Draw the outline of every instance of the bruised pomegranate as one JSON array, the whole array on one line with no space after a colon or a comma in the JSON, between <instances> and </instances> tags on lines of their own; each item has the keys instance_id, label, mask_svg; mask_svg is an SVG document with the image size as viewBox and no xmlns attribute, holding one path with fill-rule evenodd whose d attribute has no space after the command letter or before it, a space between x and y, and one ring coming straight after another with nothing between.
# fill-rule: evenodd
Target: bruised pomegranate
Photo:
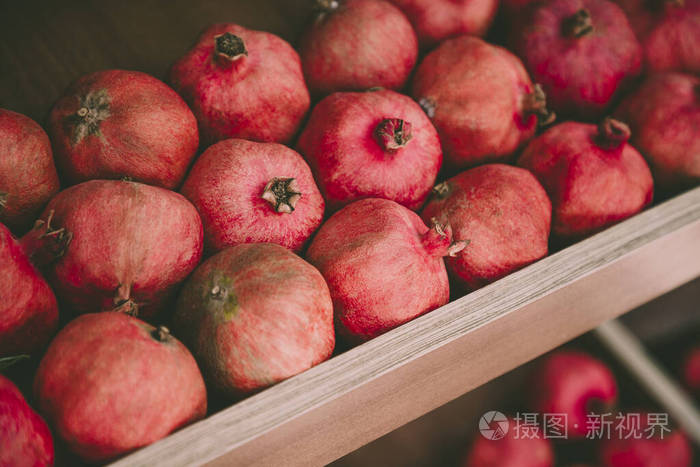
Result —
<instances>
[{"instance_id":1,"label":"bruised pomegranate","mask_svg":"<svg viewBox=\"0 0 700 467\"><path fill-rule=\"evenodd\" d=\"M282 145L274 143L259 143L238 139L229 139L213 145L202 154L193 167L182 188L182 193L196 206L203 220L206 249L213 253L226 247L242 243L268 242L277 243L298 252L323 220L324 201L315 183L309 167L298 153Z\"/></svg>"},{"instance_id":2,"label":"bruised pomegranate","mask_svg":"<svg viewBox=\"0 0 700 467\"><path fill-rule=\"evenodd\" d=\"M202 33L195 46L174 64L171 70L170 77L173 86L188 102L197 118L202 139L207 146L225 138L242 138L259 141L287 143L292 140L310 105L310 98L304 79L298 54L286 41L270 33L252 30L230 23L213 25Z\"/></svg>"},{"instance_id":3,"label":"bruised pomegranate","mask_svg":"<svg viewBox=\"0 0 700 467\"><path fill-rule=\"evenodd\" d=\"M254 243L227 248L204 262L186 283L179 298L174 321L177 330L193 351L208 381L221 391L233 396L241 396L283 380L301 372L327 359L333 351L335 340L333 325L333 307L328 288L321 274L311 265L281 246L268 243Z\"/></svg>"},{"instance_id":4,"label":"bruised pomegranate","mask_svg":"<svg viewBox=\"0 0 700 467\"><path fill-rule=\"evenodd\" d=\"M554 450L549 439L544 438L542 431L536 426L528 426L528 432L519 432L516 420L510 418L489 420L487 425L482 426L480 420L480 428L483 434L476 436L464 463L464 467L554 467ZM486 415L494 413L490 412Z\"/></svg>"},{"instance_id":5,"label":"bruised pomegranate","mask_svg":"<svg viewBox=\"0 0 700 467\"><path fill-rule=\"evenodd\" d=\"M429 229L415 213L392 201L382 199L370 198L352 203L330 217L315 236L307 252L307 259L320 270L328 284L333 302L338 333L352 341L368 340L448 302L449 296L448 278L442 257L457 254L464 246L463 242L452 243L451 227L436 222Z\"/></svg>"},{"instance_id":6,"label":"bruised pomegranate","mask_svg":"<svg viewBox=\"0 0 700 467\"><path fill-rule=\"evenodd\" d=\"M22 233L30 226L43 206L59 189L59 181L54 164L50 143L46 134L38 124L26 116L0 108L0 222L17 232Z\"/></svg>"},{"instance_id":7,"label":"bruised pomegranate","mask_svg":"<svg viewBox=\"0 0 700 467\"><path fill-rule=\"evenodd\" d=\"M468 289L477 289L547 255L551 213L551 204L543 188L531 173L523 169L501 164L486 164L466 171L436 186L430 199L420 215L425 222L435 219L452 227L454 238L467 242L469 246L452 257L446 258L446 265L451 277L460 285Z\"/></svg>"},{"instance_id":8,"label":"bruised pomegranate","mask_svg":"<svg viewBox=\"0 0 700 467\"><path fill-rule=\"evenodd\" d=\"M437 49L426 56L418 68L413 81L413 97L419 102L433 122L439 133L447 162L454 168L464 168L488 162L508 159L520 146L534 135L539 118L543 123L551 121L553 116L546 111L545 97L540 88L532 84L519 59L503 48L489 44L478 38L466 36L444 41Z\"/></svg>"},{"instance_id":9,"label":"bruised pomegranate","mask_svg":"<svg viewBox=\"0 0 700 467\"><path fill-rule=\"evenodd\" d=\"M298 142L298 148L309 162L330 208L334 210L360 198L375 197L393 200L411 209L417 209L422 205L434 182L442 162L442 153L437 133L429 119L415 102L408 97L389 90L380 90L372 92L335 93L322 100L312 111L311 117Z\"/></svg>"},{"instance_id":10,"label":"bruised pomegranate","mask_svg":"<svg viewBox=\"0 0 700 467\"><path fill-rule=\"evenodd\" d=\"M431 47L448 38L464 34L483 36L488 29L496 13L498 5L498 0L389 0L400 8L415 28L421 47L426 48Z\"/></svg>"},{"instance_id":11,"label":"bruised pomegranate","mask_svg":"<svg viewBox=\"0 0 700 467\"><path fill-rule=\"evenodd\" d=\"M53 439L45 421L30 407L17 387L8 379L0 374L0 466L7 467L33 466L37 467L52 466L54 462L54 452Z\"/></svg>"},{"instance_id":12,"label":"bruised pomegranate","mask_svg":"<svg viewBox=\"0 0 700 467\"><path fill-rule=\"evenodd\" d=\"M41 219L52 218L52 224L40 223L22 239L28 251L35 255L58 255L56 229L73 238L60 257L47 267L46 274L62 302L78 313L112 310L120 310L147 318L151 317L166 306L176 287L195 268L202 255L202 224L195 208L182 196L165 189L128 181L93 180L66 189L51 200Z\"/></svg>"},{"instance_id":13,"label":"bruised pomegranate","mask_svg":"<svg viewBox=\"0 0 700 467\"><path fill-rule=\"evenodd\" d=\"M57 328L58 310L56 299L50 287L28 258L20 242L15 239L7 228L0 223L0 296L0 357L21 354L31 354L40 350L46 345ZM60 232L53 232L55 238L62 237L56 241L64 246L69 239Z\"/></svg>"},{"instance_id":14,"label":"bruised pomegranate","mask_svg":"<svg viewBox=\"0 0 700 467\"><path fill-rule=\"evenodd\" d=\"M607 117L598 127L591 124L567 122L552 127L536 138L526 147L518 161L518 165L532 171L549 194L553 207L553 233L563 240L575 240L599 231L640 211L652 201L653 183L649 168L639 152L627 143L631 131L624 123Z\"/></svg>"},{"instance_id":15,"label":"bruised pomegranate","mask_svg":"<svg viewBox=\"0 0 700 467\"><path fill-rule=\"evenodd\" d=\"M542 85L551 108L562 116L573 116L585 119L595 119L601 117L619 92L639 73L641 66L641 48L622 10L616 5L606 0L553 0L535 8L514 38L513 46L536 82Z\"/></svg>"},{"instance_id":16,"label":"bruised pomegranate","mask_svg":"<svg viewBox=\"0 0 700 467\"><path fill-rule=\"evenodd\" d=\"M205 415L207 404L204 382L194 359L187 349L162 326L157 328L124 313L108 312L83 315L70 322L54 339L41 361L35 377L34 390L40 409L70 450L86 461L95 463L108 461L164 437L174 430L199 419Z\"/></svg>"},{"instance_id":17,"label":"bruised pomegranate","mask_svg":"<svg viewBox=\"0 0 700 467\"><path fill-rule=\"evenodd\" d=\"M417 60L418 47L415 32L405 15L393 5L383 0L316 0L315 15L301 40L300 53L305 77L312 94L324 95L339 91L365 90L374 87L381 87L398 90L404 86Z\"/></svg>"},{"instance_id":18,"label":"bruised pomegranate","mask_svg":"<svg viewBox=\"0 0 700 467\"><path fill-rule=\"evenodd\" d=\"M623 101L616 111L618 117L629 124L632 130L632 142L646 158L653 172L655 181L662 190L668 192L675 192L700 182L700 103L700 78L680 73L666 73L648 77L638 88Z\"/></svg>"},{"instance_id":19,"label":"bruised pomegranate","mask_svg":"<svg viewBox=\"0 0 700 467\"><path fill-rule=\"evenodd\" d=\"M173 189L180 184L197 150L199 141L196 120L184 101L168 86L147 74L135 71L107 70L86 75L73 84L57 102L51 112L49 120L49 129L60 171L65 180L72 184L92 179L117 179L128 177L133 180Z\"/></svg>"}]
</instances>

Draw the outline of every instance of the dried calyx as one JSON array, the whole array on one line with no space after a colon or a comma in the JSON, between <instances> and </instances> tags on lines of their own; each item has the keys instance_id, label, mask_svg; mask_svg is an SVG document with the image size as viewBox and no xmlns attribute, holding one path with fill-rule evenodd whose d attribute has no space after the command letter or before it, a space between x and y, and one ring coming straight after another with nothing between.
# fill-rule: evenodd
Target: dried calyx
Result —
<instances>
[{"instance_id":1,"label":"dried calyx","mask_svg":"<svg viewBox=\"0 0 700 467\"><path fill-rule=\"evenodd\" d=\"M231 62L248 55L248 53L243 40L239 37L229 32L226 32L215 37L215 46L214 50L217 57L220 57L227 61Z\"/></svg>"},{"instance_id":2,"label":"dried calyx","mask_svg":"<svg viewBox=\"0 0 700 467\"><path fill-rule=\"evenodd\" d=\"M340 5L340 0L315 0L314 11L318 14L322 15L328 13L330 13L338 9Z\"/></svg>"},{"instance_id":3,"label":"dried calyx","mask_svg":"<svg viewBox=\"0 0 700 467\"><path fill-rule=\"evenodd\" d=\"M105 120L110 116L110 97L105 89L95 91L91 91L84 96L79 98L80 102L80 106L76 112L66 117L66 121L68 125L73 127L71 138L73 144L78 144L86 137L92 135L99 135L100 131L100 123Z\"/></svg>"},{"instance_id":4,"label":"dried calyx","mask_svg":"<svg viewBox=\"0 0 700 467\"><path fill-rule=\"evenodd\" d=\"M539 83L534 84L532 92L524 96L523 101L523 113L525 116L536 115L538 121L538 125L542 127L549 125L556 119L556 114L547 108L546 95Z\"/></svg>"},{"instance_id":5,"label":"dried calyx","mask_svg":"<svg viewBox=\"0 0 700 467\"><path fill-rule=\"evenodd\" d=\"M51 224L55 212L51 209L45 221L40 219L36 221L34 226L20 241L26 254L37 267L42 267L51 263L64 255L72 239L72 233L63 228L54 228Z\"/></svg>"},{"instance_id":6,"label":"dried calyx","mask_svg":"<svg viewBox=\"0 0 700 467\"><path fill-rule=\"evenodd\" d=\"M583 8L572 15L565 19L562 25L564 35L568 37L580 38L592 32L594 30L590 13L587 9Z\"/></svg>"},{"instance_id":7,"label":"dried calyx","mask_svg":"<svg viewBox=\"0 0 700 467\"><path fill-rule=\"evenodd\" d=\"M445 199L449 193L450 189L447 180L434 186L432 190L432 194L434 198L441 199Z\"/></svg>"},{"instance_id":8,"label":"dried calyx","mask_svg":"<svg viewBox=\"0 0 700 467\"><path fill-rule=\"evenodd\" d=\"M170 332L168 328L166 326L160 325L152 331L151 332L151 336L156 340L159 342L163 342L167 341L170 337Z\"/></svg>"},{"instance_id":9,"label":"dried calyx","mask_svg":"<svg viewBox=\"0 0 700 467\"><path fill-rule=\"evenodd\" d=\"M410 123L398 118L386 118L379 123L375 128L374 135L379 145L387 152L394 152L406 146L412 138L412 126Z\"/></svg>"},{"instance_id":10,"label":"dried calyx","mask_svg":"<svg viewBox=\"0 0 700 467\"><path fill-rule=\"evenodd\" d=\"M628 141L631 135L631 131L628 125L618 120L616 120L610 117L606 117L598 126L597 142L599 146L605 149L613 149L622 145Z\"/></svg>"},{"instance_id":11,"label":"dried calyx","mask_svg":"<svg viewBox=\"0 0 700 467\"><path fill-rule=\"evenodd\" d=\"M423 97L418 100L418 104L429 118L434 118L437 107L437 104L434 99L427 97Z\"/></svg>"},{"instance_id":12,"label":"dried calyx","mask_svg":"<svg viewBox=\"0 0 700 467\"><path fill-rule=\"evenodd\" d=\"M113 300L114 306L111 311L121 312L131 316L138 316L138 305L130 298L131 286L128 284L121 284L117 289Z\"/></svg>"},{"instance_id":13,"label":"dried calyx","mask_svg":"<svg viewBox=\"0 0 700 467\"><path fill-rule=\"evenodd\" d=\"M422 237L421 241L425 249L434 256L442 257L447 256L454 256L469 244L465 241L460 241L452 242L452 230L450 226L439 222L436 218L432 218L431 221L432 226Z\"/></svg>"},{"instance_id":14,"label":"dried calyx","mask_svg":"<svg viewBox=\"0 0 700 467\"><path fill-rule=\"evenodd\" d=\"M296 204L302 195L298 190L296 182L294 178L279 178L275 177L266 184L261 197L269 203L277 213L290 213L294 211Z\"/></svg>"}]
</instances>

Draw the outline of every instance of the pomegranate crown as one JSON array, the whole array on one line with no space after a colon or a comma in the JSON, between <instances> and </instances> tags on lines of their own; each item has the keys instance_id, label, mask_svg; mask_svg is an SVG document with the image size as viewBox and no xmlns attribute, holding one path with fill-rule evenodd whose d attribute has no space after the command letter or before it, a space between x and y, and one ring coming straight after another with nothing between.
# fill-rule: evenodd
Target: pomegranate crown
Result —
<instances>
[{"instance_id":1,"label":"pomegranate crown","mask_svg":"<svg viewBox=\"0 0 700 467\"><path fill-rule=\"evenodd\" d=\"M34 226L20 241L25 253L37 267L43 267L55 261L64 255L73 237L72 233L63 228L56 228L51 225L55 211L51 210L48 215L45 221L40 219L36 221Z\"/></svg>"},{"instance_id":2,"label":"pomegranate crown","mask_svg":"<svg viewBox=\"0 0 700 467\"><path fill-rule=\"evenodd\" d=\"M628 125L620 121L607 116L598 126L597 143L602 149L615 149L625 144L629 139L631 135L631 131Z\"/></svg>"},{"instance_id":3,"label":"pomegranate crown","mask_svg":"<svg viewBox=\"0 0 700 467\"><path fill-rule=\"evenodd\" d=\"M374 135L379 145L386 152L393 153L406 146L413 136L411 123L399 118L385 118L375 127Z\"/></svg>"},{"instance_id":4,"label":"pomegranate crown","mask_svg":"<svg viewBox=\"0 0 700 467\"><path fill-rule=\"evenodd\" d=\"M467 246L470 241L452 241L452 230L449 224L439 222L437 218L431 218L432 227L423 235L422 240L423 247L433 256L441 257L448 256L453 257Z\"/></svg>"},{"instance_id":5,"label":"pomegranate crown","mask_svg":"<svg viewBox=\"0 0 700 467\"><path fill-rule=\"evenodd\" d=\"M295 209L296 204L303 194L298 191L296 180L293 178L281 178L275 177L268 182L265 186L261 197L271 205L276 212L281 213L292 213Z\"/></svg>"},{"instance_id":6,"label":"pomegranate crown","mask_svg":"<svg viewBox=\"0 0 700 467\"><path fill-rule=\"evenodd\" d=\"M228 62L232 62L248 54L244 41L240 37L228 32L223 33L214 37L215 43L214 51L216 56L222 58Z\"/></svg>"}]
</instances>

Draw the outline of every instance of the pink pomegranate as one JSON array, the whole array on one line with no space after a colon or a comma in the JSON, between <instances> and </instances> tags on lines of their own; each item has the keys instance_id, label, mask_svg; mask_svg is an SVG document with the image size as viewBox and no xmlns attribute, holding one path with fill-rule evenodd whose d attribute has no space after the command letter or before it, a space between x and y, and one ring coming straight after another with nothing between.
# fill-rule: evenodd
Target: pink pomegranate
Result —
<instances>
[{"instance_id":1,"label":"pink pomegranate","mask_svg":"<svg viewBox=\"0 0 700 467\"><path fill-rule=\"evenodd\" d=\"M196 162L182 188L182 192L197 208L203 220L206 250L213 253L226 247L242 243L269 242L276 243L299 252L323 220L324 201L316 185L309 167L298 153L282 145L274 143L259 143L237 139L229 139L215 144L205 151Z\"/></svg>"},{"instance_id":2,"label":"pink pomegranate","mask_svg":"<svg viewBox=\"0 0 700 467\"><path fill-rule=\"evenodd\" d=\"M316 0L315 14L300 42L300 52L305 78L313 94L324 95L339 91L365 90L374 87L381 87L398 90L404 86L417 60L418 47L416 35L408 19L398 8L384 0Z\"/></svg>"},{"instance_id":3,"label":"pink pomegranate","mask_svg":"<svg viewBox=\"0 0 700 467\"><path fill-rule=\"evenodd\" d=\"M519 166L529 169L538 179L549 195L553 206L553 233L565 241L579 239L601 230L640 211L651 202L653 194L653 182L649 168L639 152L629 144L630 130L624 123L607 117L598 127L591 124L567 122L552 127L536 138L526 147L518 161Z\"/></svg>"},{"instance_id":4,"label":"pink pomegranate","mask_svg":"<svg viewBox=\"0 0 700 467\"><path fill-rule=\"evenodd\" d=\"M452 227L454 238L469 243L467 247L453 257L446 258L446 265L452 279L464 289L477 289L547 255L551 215L551 204L544 189L530 172L520 168L499 164L486 164L466 171L436 186L430 199L420 215L425 222L435 219Z\"/></svg>"},{"instance_id":5,"label":"pink pomegranate","mask_svg":"<svg viewBox=\"0 0 700 467\"><path fill-rule=\"evenodd\" d=\"M34 380L34 391L41 410L71 451L84 460L93 463L102 463L154 442L180 427L202 418L206 412L207 402L204 382L196 363L189 351L162 326L156 328L138 319L119 312L85 314L70 322L53 340L39 366Z\"/></svg>"},{"instance_id":6,"label":"pink pomegranate","mask_svg":"<svg viewBox=\"0 0 700 467\"><path fill-rule=\"evenodd\" d=\"M641 67L641 48L621 9L616 5L606 0L553 0L537 7L528 18L519 33L514 35L513 46L536 82L542 85L552 109L562 116L573 116L586 119L595 119L601 117L614 99L639 72Z\"/></svg>"},{"instance_id":7,"label":"pink pomegranate","mask_svg":"<svg viewBox=\"0 0 700 467\"><path fill-rule=\"evenodd\" d=\"M298 142L298 148L309 162L330 208L334 210L360 198L375 197L393 200L411 209L417 209L422 205L434 182L442 163L442 153L437 133L429 119L415 102L408 97L389 90L379 90L371 92L335 93L325 98L314 108L311 117Z\"/></svg>"},{"instance_id":8,"label":"pink pomegranate","mask_svg":"<svg viewBox=\"0 0 700 467\"><path fill-rule=\"evenodd\" d=\"M0 374L0 466L7 467L31 466L36 467L52 466L54 462L54 452L53 439L45 421L30 407L19 390L9 379Z\"/></svg>"},{"instance_id":9,"label":"pink pomegranate","mask_svg":"<svg viewBox=\"0 0 700 467\"><path fill-rule=\"evenodd\" d=\"M24 233L30 226L43 206L59 189L59 181L54 164L50 143L46 134L38 124L26 116L0 108L0 222L19 233Z\"/></svg>"},{"instance_id":10,"label":"pink pomegranate","mask_svg":"<svg viewBox=\"0 0 700 467\"><path fill-rule=\"evenodd\" d=\"M49 256L60 256L47 267L47 276L62 302L75 312L82 313L109 310L120 310L147 318L153 316L167 306L177 285L196 267L202 255L202 223L195 209L183 196L165 189L128 181L92 180L64 190L51 200L41 219L52 218L53 227L41 222L22 239L28 251ZM73 237L65 251L57 251L53 234L56 229Z\"/></svg>"},{"instance_id":11,"label":"pink pomegranate","mask_svg":"<svg viewBox=\"0 0 700 467\"><path fill-rule=\"evenodd\" d=\"M553 116L547 112L544 95L539 87L532 84L520 61L505 49L489 44L478 38L466 36L446 41L425 57L416 72L413 83L413 96L422 106L438 130L447 162L454 168L464 168L488 162L506 160L525 142L534 135L539 119L544 123L552 120Z\"/></svg>"},{"instance_id":12,"label":"pink pomegranate","mask_svg":"<svg viewBox=\"0 0 700 467\"><path fill-rule=\"evenodd\" d=\"M0 272L2 276L0 283L0 342L0 357L21 354L31 354L40 350L46 345L57 328L58 310L56 299L53 292L45 280L30 261L20 242L15 239L7 228L0 223ZM64 245L69 239L60 232L53 231L50 235Z\"/></svg>"},{"instance_id":13,"label":"pink pomegranate","mask_svg":"<svg viewBox=\"0 0 700 467\"><path fill-rule=\"evenodd\" d=\"M254 243L227 248L209 259L199 267L185 285L179 298L174 323L200 364L207 380L222 392L232 396L241 396L278 382L301 372L329 358L334 348L333 307L328 287L318 270L288 250L278 245L267 243Z\"/></svg>"},{"instance_id":14,"label":"pink pomegranate","mask_svg":"<svg viewBox=\"0 0 700 467\"><path fill-rule=\"evenodd\" d=\"M591 413L598 414L611 411L617 400L618 391L614 375L604 363L585 353L574 351L559 351L549 355L540 363L531 380L530 409L543 414L564 414L564 429L570 438L585 438L592 426L599 419L590 417Z\"/></svg>"},{"instance_id":15,"label":"pink pomegranate","mask_svg":"<svg viewBox=\"0 0 700 467\"><path fill-rule=\"evenodd\" d=\"M428 228L414 212L392 201L370 198L352 203L334 214L318 231L307 252L307 259L320 270L328 284L333 302L338 333L352 341L368 340L448 302L449 296L448 278L442 257L455 254L465 247L464 242L452 242L452 232L449 226L437 223Z\"/></svg>"},{"instance_id":16,"label":"pink pomegranate","mask_svg":"<svg viewBox=\"0 0 700 467\"><path fill-rule=\"evenodd\" d=\"M304 79L298 54L286 41L270 33L252 30L230 23L213 25L202 34L193 48L175 63L171 69L170 78L173 85L189 104L198 120L201 137L206 145L228 138L242 138L259 141L287 143L292 140L310 105L310 98Z\"/></svg>"},{"instance_id":17,"label":"pink pomegranate","mask_svg":"<svg viewBox=\"0 0 700 467\"><path fill-rule=\"evenodd\" d=\"M416 30L420 45L424 48L431 47L448 38L464 34L483 36L489 28L498 8L498 0L389 0L403 11Z\"/></svg>"},{"instance_id":18,"label":"pink pomegranate","mask_svg":"<svg viewBox=\"0 0 700 467\"><path fill-rule=\"evenodd\" d=\"M668 73L648 77L639 88L625 99L615 112L618 117L628 123L632 131L632 142L646 158L653 172L655 181L662 190L668 192L675 192L700 182L700 93L700 78L694 76L677 73Z\"/></svg>"},{"instance_id":19,"label":"pink pomegranate","mask_svg":"<svg viewBox=\"0 0 700 467\"><path fill-rule=\"evenodd\" d=\"M169 188L179 186L197 150L199 141L196 120L184 101L168 86L147 74L135 71L107 70L86 75L73 84L56 103L49 118L49 129L61 175L71 184L93 179L117 179L128 177L136 181Z\"/></svg>"}]
</instances>

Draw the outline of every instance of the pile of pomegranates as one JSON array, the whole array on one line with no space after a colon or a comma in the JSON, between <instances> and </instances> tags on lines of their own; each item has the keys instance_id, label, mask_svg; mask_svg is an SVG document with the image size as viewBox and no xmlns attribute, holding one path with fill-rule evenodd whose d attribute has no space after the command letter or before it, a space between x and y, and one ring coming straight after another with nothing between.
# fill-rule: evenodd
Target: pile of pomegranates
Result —
<instances>
[{"instance_id":1,"label":"pile of pomegranates","mask_svg":"<svg viewBox=\"0 0 700 467\"><path fill-rule=\"evenodd\" d=\"M30 354L38 364L33 396L26 399L12 383L0 375L0 465L53 463L53 438L85 462L103 462L118 458L206 415L207 389L230 399L244 397L330 359L338 337L346 345L369 340L546 256L551 246L582 239L641 211L652 202L655 184L664 193L674 193L700 183L700 18L698 1L586 0L505 0L496 22L499 0L308 0L315 5L296 49L279 36L232 23L210 25L180 58L173 57L167 84L143 72L113 69L78 76L50 110L46 128L13 110L0 111L0 358ZM566 410L572 400L595 397L612 404L616 389L604 368L578 355L550 359L542 378L553 383L535 403L543 410ZM518 453L518 441L506 437L499 445L476 445L467 465L489 465L495 451ZM584 394L564 374L575 367L601 385ZM533 442L525 448L537 453L538 466L552 463L548 444ZM612 442L602 450L609 465L627 445ZM582 417L582 404L571 413L574 421Z\"/></svg>"}]
</instances>

